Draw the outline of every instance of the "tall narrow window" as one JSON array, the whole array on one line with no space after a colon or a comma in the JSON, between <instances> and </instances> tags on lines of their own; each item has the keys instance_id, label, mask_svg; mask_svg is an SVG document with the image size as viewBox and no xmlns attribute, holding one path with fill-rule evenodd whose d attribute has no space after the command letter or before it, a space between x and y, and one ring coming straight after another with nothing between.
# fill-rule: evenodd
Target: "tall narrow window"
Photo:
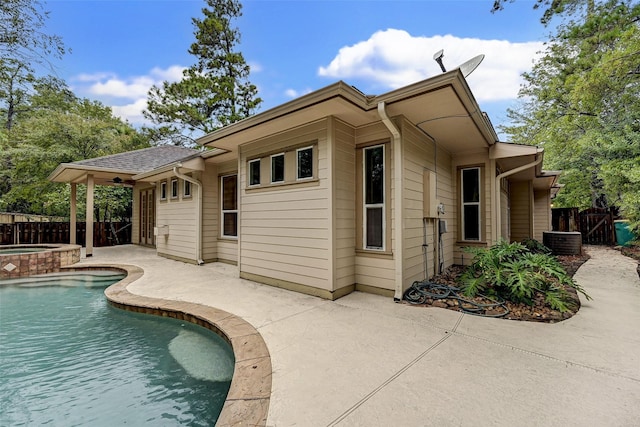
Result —
<instances>
[{"instance_id":1,"label":"tall narrow window","mask_svg":"<svg viewBox=\"0 0 640 427\"><path fill-rule=\"evenodd\" d=\"M222 236L227 237L237 237L237 221L238 217L237 202L237 175L228 175L221 178L222 220Z\"/></svg>"},{"instance_id":2,"label":"tall narrow window","mask_svg":"<svg viewBox=\"0 0 640 427\"><path fill-rule=\"evenodd\" d=\"M467 168L461 170L462 208L462 239L470 241L479 241L481 234L481 211L480 206L481 197L480 168Z\"/></svg>"},{"instance_id":3,"label":"tall narrow window","mask_svg":"<svg viewBox=\"0 0 640 427\"><path fill-rule=\"evenodd\" d=\"M363 181L364 187L364 246L368 249L384 250L385 232L385 203L384 196L385 190L384 186L385 176L385 171L384 146L381 145L364 149L364 154L363 158L364 164L364 177Z\"/></svg>"},{"instance_id":4,"label":"tall narrow window","mask_svg":"<svg viewBox=\"0 0 640 427\"><path fill-rule=\"evenodd\" d=\"M261 159L255 159L248 162L249 170L248 172L249 176L249 186L255 186L260 185L261 181L260 176Z\"/></svg>"},{"instance_id":5,"label":"tall narrow window","mask_svg":"<svg viewBox=\"0 0 640 427\"><path fill-rule=\"evenodd\" d=\"M280 182L284 182L284 161L285 157L284 152L280 154L274 155L271 156L271 182L274 183Z\"/></svg>"},{"instance_id":6,"label":"tall narrow window","mask_svg":"<svg viewBox=\"0 0 640 427\"><path fill-rule=\"evenodd\" d=\"M160 200L166 200L167 198L167 183L168 182L164 181L160 183Z\"/></svg>"},{"instance_id":7,"label":"tall narrow window","mask_svg":"<svg viewBox=\"0 0 640 427\"><path fill-rule=\"evenodd\" d=\"M183 183L183 197L187 198L190 197L191 197L191 182L184 180Z\"/></svg>"},{"instance_id":8,"label":"tall narrow window","mask_svg":"<svg viewBox=\"0 0 640 427\"><path fill-rule=\"evenodd\" d=\"M296 150L297 154L297 180L310 179L313 177L313 147L307 147Z\"/></svg>"},{"instance_id":9,"label":"tall narrow window","mask_svg":"<svg viewBox=\"0 0 640 427\"><path fill-rule=\"evenodd\" d=\"M176 179L172 179L171 182L171 198L173 199L178 197L178 180Z\"/></svg>"}]
</instances>

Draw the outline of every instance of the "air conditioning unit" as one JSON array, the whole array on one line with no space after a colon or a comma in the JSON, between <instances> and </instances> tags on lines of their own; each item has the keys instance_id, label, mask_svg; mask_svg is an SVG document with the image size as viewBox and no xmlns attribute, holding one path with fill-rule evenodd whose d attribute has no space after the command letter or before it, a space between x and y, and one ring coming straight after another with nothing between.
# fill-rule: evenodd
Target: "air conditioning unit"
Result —
<instances>
[{"instance_id":1,"label":"air conditioning unit","mask_svg":"<svg viewBox=\"0 0 640 427\"><path fill-rule=\"evenodd\" d=\"M580 255L582 252L582 236L580 232L566 232L553 231L549 232L543 232L543 244L549 248L554 255Z\"/></svg>"}]
</instances>

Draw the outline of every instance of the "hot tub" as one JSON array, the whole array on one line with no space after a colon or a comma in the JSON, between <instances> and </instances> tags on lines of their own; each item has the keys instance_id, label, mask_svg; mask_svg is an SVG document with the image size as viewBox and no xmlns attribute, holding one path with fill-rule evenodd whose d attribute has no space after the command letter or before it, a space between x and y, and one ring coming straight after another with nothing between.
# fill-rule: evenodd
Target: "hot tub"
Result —
<instances>
[{"instance_id":1,"label":"hot tub","mask_svg":"<svg viewBox=\"0 0 640 427\"><path fill-rule=\"evenodd\" d=\"M80 261L80 245L60 244L44 244L36 245L30 244L28 245L9 245L0 247L0 279L20 277L32 275L59 272L62 267L68 266L76 263Z\"/></svg>"}]
</instances>

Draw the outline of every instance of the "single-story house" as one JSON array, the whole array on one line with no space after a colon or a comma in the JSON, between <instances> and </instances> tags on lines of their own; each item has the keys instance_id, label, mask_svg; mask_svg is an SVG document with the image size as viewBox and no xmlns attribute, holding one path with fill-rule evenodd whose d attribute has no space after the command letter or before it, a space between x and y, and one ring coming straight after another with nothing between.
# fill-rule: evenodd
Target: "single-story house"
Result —
<instances>
[{"instance_id":1,"label":"single-story house","mask_svg":"<svg viewBox=\"0 0 640 427\"><path fill-rule=\"evenodd\" d=\"M357 289L399 298L414 281L429 277L451 265L470 261L464 247L488 246L504 238L516 242L528 237L542 241L542 232L551 229L550 206L559 173L542 171L543 151L537 147L499 142L494 128L477 103L461 71L457 69L378 96L369 96L341 81L203 136L197 141L206 151L161 147L61 165L50 176L51 181L88 184L124 182L133 186L134 202L133 243L155 247L160 256L192 263L223 262L237 264L240 277L334 300ZM132 164L135 158L156 157L156 164Z\"/></svg>"}]
</instances>

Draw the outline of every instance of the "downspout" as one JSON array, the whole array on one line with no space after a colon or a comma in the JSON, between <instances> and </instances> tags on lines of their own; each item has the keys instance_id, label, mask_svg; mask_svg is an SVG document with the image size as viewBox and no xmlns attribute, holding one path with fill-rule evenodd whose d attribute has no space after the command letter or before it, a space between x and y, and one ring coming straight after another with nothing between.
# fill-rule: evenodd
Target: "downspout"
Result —
<instances>
[{"instance_id":1,"label":"downspout","mask_svg":"<svg viewBox=\"0 0 640 427\"><path fill-rule=\"evenodd\" d=\"M502 238L501 233L501 184L500 186L501 179L530 168L536 166L541 163L544 157L541 154L538 159L530 163L516 168L502 173L496 176L495 188L496 194L496 206L494 206L495 210L496 223L495 234L496 237L495 242L497 242Z\"/></svg>"},{"instance_id":2,"label":"downspout","mask_svg":"<svg viewBox=\"0 0 640 427\"><path fill-rule=\"evenodd\" d=\"M395 192L394 203L394 226L396 234L395 239L395 245L393 249L394 254L395 272L394 284L395 282L394 301L401 301L403 297L403 233L404 229L403 194L402 171L403 158L400 132L389 118L387 114L384 102L378 102L378 113L383 123L392 135L393 143L394 171L393 179Z\"/></svg>"},{"instance_id":3,"label":"downspout","mask_svg":"<svg viewBox=\"0 0 640 427\"><path fill-rule=\"evenodd\" d=\"M182 167L182 163L178 163L173 169L174 176L189 182L197 186L198 188L197 206L196 213L196 249L197 265L204 265L202 250L202 216L203 194L201 182L193 178L183 174L178 171L178 168Z\"/></svg>"}]
</instances>

